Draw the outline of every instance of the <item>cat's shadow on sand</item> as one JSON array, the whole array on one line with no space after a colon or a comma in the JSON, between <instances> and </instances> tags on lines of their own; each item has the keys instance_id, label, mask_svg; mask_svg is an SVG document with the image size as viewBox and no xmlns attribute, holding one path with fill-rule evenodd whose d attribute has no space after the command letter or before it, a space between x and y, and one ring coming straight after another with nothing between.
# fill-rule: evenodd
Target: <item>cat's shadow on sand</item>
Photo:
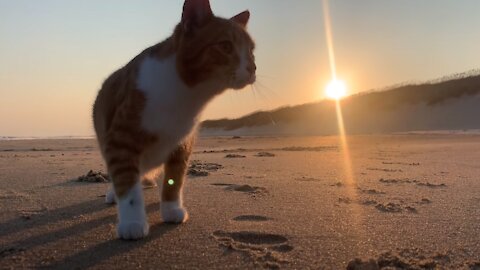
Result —
<instances>
[{"instance_id":1,"label":"cat's shadow on sand","mask_svg":"<svg viewBox=\"0 0 480 270\"><path fill-rule=\"evenodd\" d=\"M106 241L67 257L50 265L51 268L63 268L67 265L74 265L78 269L86 269L96 265L101 262L111 257L130 252L135 249L140 248L164 235L166 233L176 228L179 225L173 224L159 223L161 224L155 224L150 227L150 233L145 239L134 241L126 241L118 239L113 239ZM158 210L158 206L154 209Z\"/></svg>"},{"instance_id":2,"label":"cat's shadow on sand","mask_svg":"<svg viewBox=\"0 0 480 270\"><path fill-rule=\"evenodd\" d=\"M53 262L47 267L52 268L63 268L67 265L74 265L78 268L83 269L93 266L111 257L119 255L141 247L148 243L157 239L169 231L175 229L178 225L172 224L160 223L151 225L149 236L144 239L137 241L125 241L114 238L80 251L74 254ZM80 216L92 214L112 207L105 204L102 199L96 199L49 211L30 220L19 220L21 217L0 224L0 237L13 233L19 233L30 229L36 227L74 219ZM116 214L111 214L84 222L80 222L64 228L35 235L12 243L7 246L22 249L27 251L39 246L59 241L66 238L85 233L107 224L116 224ZM158 202L149 204L146 208L148 215L158 210Z\"/></svg>"}]
</instances>

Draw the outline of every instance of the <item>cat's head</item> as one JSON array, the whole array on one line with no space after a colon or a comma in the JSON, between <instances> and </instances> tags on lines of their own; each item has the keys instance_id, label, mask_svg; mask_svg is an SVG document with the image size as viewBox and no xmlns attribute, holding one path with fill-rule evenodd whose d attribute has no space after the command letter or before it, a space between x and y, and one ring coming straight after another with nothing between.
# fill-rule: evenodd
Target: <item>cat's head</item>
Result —
<instances>
[{"instance_id":1,"label":"cat's head","mask_svg":"<svg viewBox=\"0 0 480 270\"><path fill-rule=\"evenodd\" d=\"M174 36L177 55L177 67L182 78L188 85L193 86L206 81L215 83L224 89L228 88L241 89L250 84L254 83L256 79L256 68L254 56L254 42L246 30L247 25L250 15L249 11L245 11L229 19L216 17L211 10L209 0L185 0L181 22L176 28Z\"/></svg>"}]
</instances>

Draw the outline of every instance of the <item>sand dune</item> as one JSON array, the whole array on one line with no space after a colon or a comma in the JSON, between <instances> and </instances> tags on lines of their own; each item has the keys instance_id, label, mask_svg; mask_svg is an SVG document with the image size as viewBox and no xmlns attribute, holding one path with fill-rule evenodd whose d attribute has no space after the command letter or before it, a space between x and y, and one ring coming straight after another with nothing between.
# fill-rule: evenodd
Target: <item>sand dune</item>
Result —
<instances>
[{"instance_id":1,"label":"sand dune","mask_svg":"<svg viewBox=\"0 0 480 270\"><path fill-rule=\"evenodd\" d=\"M349 134L368 134L398 132L421 131L455 130L480 129L480 121L475 116L480 114L480 74L465 77L453 78L443 81L401 86L382 91L358 94L342 101L342 111L346 129ZM329 135L338 133L335 102L325 100L321 102L277 109L269 112L259 112L237 119L227 119L207 121L203 123L202 135L276 135L280 134L299 135Z\"/></svg>"}]
</instances>

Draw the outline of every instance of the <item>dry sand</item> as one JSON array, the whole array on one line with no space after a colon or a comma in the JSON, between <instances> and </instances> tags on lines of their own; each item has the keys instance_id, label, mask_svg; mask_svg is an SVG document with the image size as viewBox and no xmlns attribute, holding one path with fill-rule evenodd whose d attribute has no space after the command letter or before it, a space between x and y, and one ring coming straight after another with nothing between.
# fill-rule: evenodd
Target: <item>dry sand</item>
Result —
<instances>
[{"instance_id":1,"label":"dry sand","mask_svg":"<svg viewBox=\"0 0 480 270\"><path fill-rule=\"evenodd\" d=\"M74 181L90 171L105 171L94 140L41 140L0 142L0 268L115 269L143 268L152 269L249 269L253 268L320 269L375 269L390 267L401 269L480 269L480 135L434 135L422 134L417 135L351 136L349 142L353 178L346 173L343 152L336 137L203 138L199 140L193 157L195 170L206 173L190 174L185 191L185 203L191 216L188 222L179 226L162 224L159 215L158 192L155 187L145 190L151 233L145 240L130 242L115 239L116 208L103 204L107 184Z\"/></svg>"}]
</instances>

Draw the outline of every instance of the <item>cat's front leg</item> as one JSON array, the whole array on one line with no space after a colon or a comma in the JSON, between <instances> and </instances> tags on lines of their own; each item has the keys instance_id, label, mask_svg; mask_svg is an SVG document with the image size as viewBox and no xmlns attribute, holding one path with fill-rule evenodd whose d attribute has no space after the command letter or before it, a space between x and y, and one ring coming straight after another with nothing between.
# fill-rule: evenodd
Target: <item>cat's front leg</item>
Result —
<instances>
[{"instance_id":1,"label":"cat's front leg","mask_svg":"<svg viewBox=\"0 0 480 270\"><path fill-rule=\"evenodd\" d=\"M116 202L115 193L113 185L110 185L106 192L105 197L105 203L109 205L115 204ZM143 187L149 188L152 187L157 186L156 181L154 178L149 178L145 177L142 182Z\"/></svg>"},{"instance_id":2,"label":"cat's front leg","mask_svg":"<svg viewBox=\"0 0 480 270\"><path fill-rule=\"evenodd\" d=\"M184 182L192 147L193 139L188 139L187 141L178 146L174 152L173 151L165 164L165 170L164 179L162 184L161 207L161 214L164 222L169 223L184 223L188 218L188 213L183 206L182 194Z\"/></svg>"},{"instance_id":3,"label":"cat's front leg","mask_svg":"<svg viewBox=\"0 0 480 270\"><path fill-rule=\"evenodd\" d=\"M142 185L140 181L140 174L137 160L140 152L133 143L129 144L116 142L120 139L113 139L107 144L106 153L106 158L108 170L111 177L115 194L115 202L117 203L118 217L117 233L119 238L129 240L139 239L148 235L149 229L145 207Z\"/></svg>"},{"instance_id":4,"label":"cat's front leg","mask_svg":"<svg viewBox=\"0 0 480 270\"><path fill-rule=\"evenodd\" d=\"M142 185L139 180L123 197L117 198L117 205L119 222L117 226L117 233L119 238L127 240L132 240L142 238L148 235L149 229L145 208Z\"/></svg>"}]
</instances>

